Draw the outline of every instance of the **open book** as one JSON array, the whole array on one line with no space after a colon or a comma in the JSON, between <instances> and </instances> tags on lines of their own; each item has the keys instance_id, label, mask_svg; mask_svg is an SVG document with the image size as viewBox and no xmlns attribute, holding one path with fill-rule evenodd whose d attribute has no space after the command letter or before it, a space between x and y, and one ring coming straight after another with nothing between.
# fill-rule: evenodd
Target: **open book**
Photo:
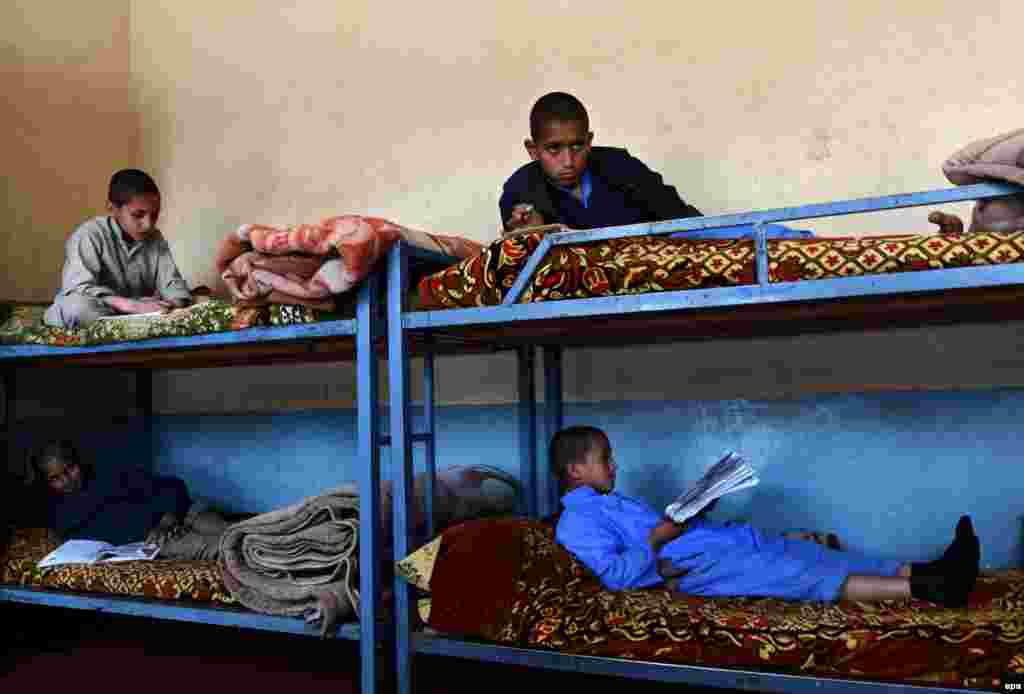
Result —
<instances>
[{"instance_id":1,"label":"open book","mask_svg":"<svg viewBox=\"0 0 1024 694\"><path fill-rule=\"evenodd\" d=\"M118 314L98 317L97 320L132 320L151 319L157 317L191 311L202 305L202 302L197 302L184 307L170 309L164 312L160 311L136 314Z\"/></svg>"},{"instance_id":2,"label":"open book","mask_svg":"<svg viewBox=\"0 0 1024 694\"><path fill-rule=\"evenodd\" d=\"M675 523L682 523L694 516L711 503L722 496L757 485L759 481L757 474L737 453L730 451L723 458L710 468L694 486L666 507L665 512Z\"/></svg>"},{"instance_id":3,"label":"open book","mask_svg":"<svg viewBox=\"0 0 1024 694\"><path fill-rule=\"evenodd\" d=\"M69 564L93 564L101 562L111 562L149 560L155 558L159 551L158 545L139 542L116 546L106 542L89 540L69 540L64 543L44 557L37 565L38 568L46 568L54 566Z\"/></svg>"}]
</instances>

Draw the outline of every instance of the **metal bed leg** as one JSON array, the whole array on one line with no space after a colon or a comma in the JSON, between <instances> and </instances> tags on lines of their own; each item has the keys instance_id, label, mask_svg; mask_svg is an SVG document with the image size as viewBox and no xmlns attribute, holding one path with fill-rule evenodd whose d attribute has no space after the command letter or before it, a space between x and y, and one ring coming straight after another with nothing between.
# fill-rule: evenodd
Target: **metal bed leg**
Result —
<instances>
[{"instance_id":1,"label":"metal bed leg","mask_svg":"<svg viewBox=\"0 0 1024 694\"><path fill-rule=\"evenodd\" d=\"M136 384L136 406L143 421L143 433L149 453L148 469L154 473L157 461L158 449L153 422L153 374L151 370L145 369L135 370Z\"/></svg>"},{"instance_id":2,"label":"metal bed leg","mask_svg":"<svg viewBox=\"0 0 1024 694\"><path fill-rule=\"evenodd\" d=\"M544 346L545 396L546 444L563 426L562 348L554 346ZM550 463L546 452L543 478L545 482L540 488L548 491L541 503L541 513L546 516L556 512L561 504L558 486L550 474Z\"/></svg>"},{"instance_id":3,"label":"metal bed leg","mask_svg":"<svg viewBox=\"0 0 1024 694\"><path fill-rule=\"evenodd\" d=\"M525 346L517 348L518 376L518 405L520 448L520 477L522 488L520 494L520 512L531 518L538 518L537 457L535 372L535 352L533 346Z\"/></svg>"},{"instance_id":4,"label":"metal bed leg","mask_svg":"<svg viewBox=\"0 0 1024 694\"><path fill-rule=\"evenodd\" d=\"M375 310L379 293L380 276L373 272L359 290L357 314L356 349L357 374L358 462L362 470L359 480L360 518L359 535L360 601L359 613L360 633L361 693L371 694L375 691L377 675L377 645L380 638L377 622L377 607L380 603L381 591L378 573L381 557L380 449L379 445L380 413L378 409L378 366L375 342L380 321Z\"/></svg>"},{"instance_id":5,"label":"metal bed leg","mask_svg":"<svg viewBox=\"0 0 1024 694\"><path fill-rule=\"evenodd\" d=\"M7 461L8 471L13 471L13 465L15 449L14 435L15 401L15 370L13 366L3 369L2 378L4 394L3 415L3 438L5 457Z\"/></svg>"},{"instance_id":6,"label":"metal bed leg","mask_svg":"<svg viewBox=\"0 0 1024 694\"><path fill-rule=\"evenodd\" d=\"M755 225L755 231L754 235L756 254L756 269L758 285L763 289L769 288L769 266L767 242L767 233L760 222Z\"/></svg>"},{"instance_id":7,"label":"metal bed leg","mask_svg":"<svg viewBox=\"0 0 1024 694\"><path fill-rule=\"evenodd\" d=\"M424 423L425 463L426 469L424 495L424 511L426 524L425 535L426 541L430 541L434 537L435 527L434 507L436 482L435 411L435 359L432 349L432 343L428 337L425 341L424 365L423 369L424 379Z\"/></svg>"},{"instance_id":8,"label":"metal bed leg","mask_svg":"<svg viewBox=\"0 0 1024 694\"><path fill-rule=\"evenodd\" d=\"M394 559L398 560L408 554L410 544L409 511L412 471L412 455L409 425L409 357L403 323L404 299L408 282L408 260L403 243L396 243L390 251L388 265L388 353L391 461L393 492L392 504L394 528ZM411 587L396 573L394 580L394 606L397 694L410 694L412 685L411 676L412 641L411 626Z\"/></svg>"}]
</instances>

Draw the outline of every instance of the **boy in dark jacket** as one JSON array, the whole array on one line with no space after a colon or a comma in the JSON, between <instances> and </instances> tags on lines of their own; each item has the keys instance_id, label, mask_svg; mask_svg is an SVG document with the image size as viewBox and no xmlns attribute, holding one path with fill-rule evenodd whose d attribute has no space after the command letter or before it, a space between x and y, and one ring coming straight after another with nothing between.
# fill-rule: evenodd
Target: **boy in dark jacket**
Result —
<instances>
[{"instance_id":1,"label":"boy in dark jacket","mask_svg":"<svg viewBox=\"0 0 1024 694\"><path fill-rule=\"evenodd\" d=\"M682 200L673 186L665 184L661 176L623 149L608 147L593 147L587 112L579 100L567 93L553 92L540 98L532 108L530 116L531 138L523 142L532 161L519 169L505 183L499 206L506 233L529 226L558 223L577 229L595 228L700 216L700 212Z\"/></svg>"},{"instance_id":2,"label":"boy in dark jacket","mask_svg":"<svg viewBox=\"0 0 1024 694\"><path fill-rule=\"evenodd\" d=\"M95 467L82 464L76 449L67 439L48 442L33 458L33 468L45 485L47 526L63 539L88 539L120 544L143 541L160 545L159 558L176 559L216 559L219 549L219 539L228 523L217 514L193 504L185 484L178 478L153 475L140 467L115 465Z\"/></svg>"}]
</instances>

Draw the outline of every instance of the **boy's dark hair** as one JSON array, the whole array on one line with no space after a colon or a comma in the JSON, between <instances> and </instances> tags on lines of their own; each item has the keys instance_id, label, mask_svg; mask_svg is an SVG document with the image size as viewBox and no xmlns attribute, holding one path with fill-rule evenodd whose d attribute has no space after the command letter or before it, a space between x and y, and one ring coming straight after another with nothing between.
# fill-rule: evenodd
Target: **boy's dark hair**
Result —
<instances>
[{"instance_id":1,"label":"boy's dark hair","mask_svg":"<svg viewBox=\"0 0 1024 694\"><path fill-rule=\"evenodd\" d=\"M114 173L110 181L108 199L113 205L119 207L130 202L133 197L146 194L161 194L154 180L143 171L135 169L123 169Z\"/></svg>"},{"instance_id":2,"label":"boy's dark hair","mask_svg":"<svg viewBox=\"0 0 1024 694\"><path fill-rule=\"evenodd\" d=\"M544 128L551 122L579 122L583 124L585 130L589 131L589 120L587 112L583 104L575 97L565 92L552 92L541 97L532 108L530 114L530 128L531 136L534 141L538 140Z\"/></svg>"},{"instance_id":3,"label":"boy's dark hair","mask_svg":"<svg viewBox=\"0 0 1024 694\"><path fill-rule=\"evenodd\" d=\"M600 441L608 437L601 429L590 426L572 426L559 431L553 436L549 449L549 459L551 471L561 487L565 484L568 466L573 463L581 462L588 452Z\"/></svg>"},{"instance_id":4,"label":"boy's dark hair","mask_svg":"<svg viewBox=\"0 0 1024 694\"><path fill-rule=\"evenodd\" d=\"M53 460L82 467L80 458L77 450L71 441L67 439L59 439L50 441L39 448L31 457L32 472L40 482L45 482L45 465Z\"/></svg>"}]
</instances>

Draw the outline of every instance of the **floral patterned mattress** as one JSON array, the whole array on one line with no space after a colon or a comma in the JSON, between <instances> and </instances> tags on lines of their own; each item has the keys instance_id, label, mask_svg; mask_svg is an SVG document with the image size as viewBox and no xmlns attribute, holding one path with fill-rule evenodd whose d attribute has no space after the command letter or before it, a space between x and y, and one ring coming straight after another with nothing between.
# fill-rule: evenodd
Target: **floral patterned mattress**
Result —
<instances>
[{"instance_id":1,"label":"floral patterned mattress","mask_svg":"<svg viewBox=\"0 0 1024 694\"><path fill-rule=\"evenodd\" d=\"M154 338L190 336L229 331L261 326L282 326L340 319L340 314L316 309L301 305L272 304L253 307L239 306L217 300L212 300L158 316L108 319L97 321L82 329L74 330L52 327L43 323L43 315L47 307L39 305L0 304L0 345L28 344L77 347Z\"/></svg>"},{"instance_id":2,"label":"floral patterned mattress","mask_svg":"<svg viewBox=\"0 0 1024 694\"><path fill-rule=\"evenodd\" d=\"M1006 675L1024 676L1024 569L983 573L966 609L948 609L922 600L823 603L747 598L717 599L675 595L663 588L617 592L605 590L593 574L554 540L553 526L539 520L471 521L444 532L429 581L431 602L427 624L442 633L517 647L669 663L765 670L796 675L909 683L936 686L1000 689Z\"/></svg>"},{"instance_id":3,"label":"floral patterned mattress","mask_svg":"<svg viewBox=\"0 0 1024 694\"><path fill-rule=\"evenodd\" d=\"M188 600L198 602L238 605L221 579L220 570L216 561L180 561L162 560L109 563L97 565L67 565L41 570L35 566L44 556L57 547L57 543L47 537L47 532L44 528L16 529L14 537L6 552L0 552L0 584L12 584L26 587L171 600Z\"/></svg>"},{"instance_id":4,"label":"floral patterned mattress","mask_svg":"<svg viewBox=\"0 0 1024 694\"><path fill-rule=\"evenodd\" d=\"M756 253L753 239L700 240L662 236L643 236L554 247L542 261L518 302L522 303L755 284L756 280ZM949 268L1016 263L1024 261L1024 230L1004 233L942 234L844 238L768 239L769 282L789 282ZM501 239L490 244L482 253L422 279L417 286L416 308L423 310L499 305L546 232L538 231Z\"/></svg>"}]
</instances>

